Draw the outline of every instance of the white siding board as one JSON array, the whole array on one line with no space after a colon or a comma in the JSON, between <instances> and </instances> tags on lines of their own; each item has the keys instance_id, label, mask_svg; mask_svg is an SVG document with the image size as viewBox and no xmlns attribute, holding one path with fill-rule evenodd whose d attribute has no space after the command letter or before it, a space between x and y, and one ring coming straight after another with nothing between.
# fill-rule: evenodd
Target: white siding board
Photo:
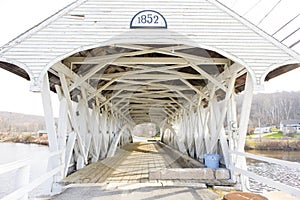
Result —
<instances>
[{"instance_id":1,"label":"white siding board","mask_svg":"<svg viewBox=\"0 0 300 200\"><path fill-rule=\"evenodd\" d=\"M259 79L268 68L275 63L281 63L296 60L292 56L276 46L265 38L261 36L235 18L231 16L210 2L202 0L193 1L179 0L171 1L157 0L153 1L139 0L122 1L114 0L107 1L93 0L87 0L70 11L63 16L55 20L35 33L29 36L18 44L11 48L5 49L0 55L9 58L16 59L21 62L23 62L33 70L35 75L42 71L45 66L56 58L71 52L80 47L93 45L97 44L101 45L113 38L126 41L133 41L139 38L150 41L161 42L165 39L172 39L179 42L189 40L199 44L222 50L231 55L237 57L253 69ZM168 25L168 30L174 33L151 30L151 35L144 34L150 31L133 31L131 35L128 35L130 20L137 12L148 9L156 10L162 14L166 18ZM67 19L71 15L84 15L84 19Z\"/></svg>"}]
</instances>

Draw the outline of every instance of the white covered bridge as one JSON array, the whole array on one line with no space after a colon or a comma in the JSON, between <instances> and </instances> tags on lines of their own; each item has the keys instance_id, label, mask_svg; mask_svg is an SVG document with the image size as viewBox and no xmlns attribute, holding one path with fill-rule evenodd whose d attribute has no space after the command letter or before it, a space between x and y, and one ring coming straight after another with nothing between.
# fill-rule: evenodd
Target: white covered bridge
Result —
<instances>
[{"instance_id":1,"label":"white covered bridge","mask_svg":"<svg viewBox=\"0 0 300 200\"><path fill-rule=\"evenodd\" d=\"M78 0L18 37L0 49L0 67L31 81L31 92L41 92L44 106L47 130L49 135L49 147L52 152L60 152L60 156L51 158L53 167L63 165L65 169L56 174L55 181L59 181L66 176L70 162L76 162L76 169L80 169L89 164L114 155L118 146L123 146L132 141L132 131L135 125L147 122L155 123L159 127L162 142L197 160L203 161L204 154L220 154L222 164L231 171L232 179L243 182L236 168L245 169L245 157L236 156L237 151L243 153L252 99L253 90L262 86L264 82L281 74L299 67L300 56L238 15L215 0L180 0L172 1L156 0L152 1L136 0L121 1L113 0ZM50 91L56 92L60 101L60 114L57 126L55 125L50 98ZM239 115L236 108L236 95L243 93L244 100Z\"/></svg>"}]
</instances>

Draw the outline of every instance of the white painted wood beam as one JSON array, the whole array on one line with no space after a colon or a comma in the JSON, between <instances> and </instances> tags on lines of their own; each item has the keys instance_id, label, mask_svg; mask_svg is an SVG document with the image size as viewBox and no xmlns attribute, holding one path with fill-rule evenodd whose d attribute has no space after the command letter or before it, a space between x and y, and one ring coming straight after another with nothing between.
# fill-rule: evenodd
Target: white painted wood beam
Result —
<instances>
[{"instance_id":1,"label":"white painted wood beam","mask_svg":"<svg viewBox=\"0 0 300 200\"><path fill-rule=\"evenodd\" d=\"M174 99L171 97L169 97L172 101L182 108L182 110L185 110L184 106L182 105Z\"/></svg>"},{"instance_id":2,"label":"white painted wood beam","mask_svg":"<svg viewBox=\"0 0 300 200\"><path fill-rule=\"evenodd\" d=\"M227 88L212 76L206 72L198 66L195 64L194 63L190 63L191 67L195 70L200 74L206 78L211 82L217 86L221 89L226 92Z\"/></svg>"},{"instance_id":3,"label":"white painted wood beam","mask_svg":"<svg viewBox=\"0 0 300 200\"><path fill-rule=\"evenodd\" d=\"M74 147L75 147L76 139L76 133L72 132L71 132L68 137L68 140L66 146L65 162L64 173L64 177L66 177L68 172L69 166L69 165L71 161L72 156Z\"/></svg>"},{"instance_id":4,"label":"white painted wood beam","mask_svg":"<svg viewBox=\"0 0 300 200\"><path fill-rule=\"evenodd\" d=\"M196 106L196 104L189 98L181 92L180 91L176 91L176 93L177 93L182 97L187 100L190 104Z\"/></svg>"},{"instance_id":5,"label":"white painted wood beam","mask_svg":"<svg viewBox=\"0 0 300 200\"><path fill-rule=\"evenodd\" d=\"M117 109L122 112L124 112L122 110L126 107L130 108L129 107L129 102L127 102L121 107ZM116 107L116 105L112 105L115 107Z\"/></svg>"},{"instance_id":6,"label":"white painted wood beam","mask_svg":"<svg viewBox=\"0 0 300 200\"><path fill-rule=\"evenodd\" d=\"M115 93L113 93L113 95L105 101L102 103L101 102L100 108L109 103L110 101L124 91L122 90L120 90Z\"/></svg>"},{"instance_id":7,"label":"white painted wood beam","mask_svg":"<svg viewBox=\"0 0 300 200\"><path fill-rule=\"evenodd\" d=\"M69 87L70 92L71 91L80 85L85 81L89 79L91 77L96 73L105 67L108 63L109 62L103 62L105 63L101 62L103 63L98 64L94 67L86 74L82 77L76 77L76 79L75 79L73 84Z\"/></svg>"},{"instance_id":8,"label":"white painted wood beam","mask_svg":"<svg viewBox=\"0 0 300 200\"><path fill-rule=\"evenodd\" d=\"M181 140L184 138L180 138L180 134L176 132L172 126L170 124L166 123L165 124L165 128L169 129L172 132L176 139L175 139L180 152L184 154L187 154L186 147L185 149L184 141Z\"/></svg>"},{"instance_id":9,"label":"white painted wood beam","mask_svg":"<svg viewBox=\"0 0 300 200\"><path fill-rule=\"evenodd\" d=\"M59 100L59 117L57 130L58 138L58 145L59 151L60 149L62 153L61 157L61 161L64 165L64 170L62 173L62 177L66 177L67 174L66 174L65 170L68 169L69 164L68 159L67 161L70 152L67 152L66 146L67 140L67 131L69 122L68 117L68 108L67 101L62 92L60 86L56 85L55 86L56 92L58 96Z\"/></svg>"},{"instance_id":10,"label":"white painted wood beam","mask_svg":"<svg viewBox=\"0 0 300 200\"><path fill-rule=\"evenodd\" d=\"M154 99L157 98L173 97L174 98L183 98L177 94L171 93L166 93L156 94L157 92L152 94L148 93L139 93L125 94L117 95L119 96L115 98L117 99L122 98L132 99L130 98L140 98L138 97L142 98L145 97Z\"/></svg>"},{"instance_id":11,"label":"white painted wood beam","mask_svg":"<svg viewBox=\"0 0 300 200\"><path fill-rule=\"evenodd\" d=\"M165 109L161 110L169 117L171 118L173 116L172 113L169 112Z\"/></svg>"},{"instance_id":12,"label":"white painted wood beam","mask_svg":"<svg viewBox=\"0 0 300 200\"><path fill-rule=\"evenodd\" d=\"M188 63L185 59L173 57L122 57L113 61L113 64L120 65L127 64L131 65L136 64L140 64L155 65L160 64L158 65L165 64L188 64Z\"/></svg>"},{"instance_id":13,"label":"white painted wood beam","mask_svg":"<svg viewBox=\"0 0 300 200\"><path fill-rule=\"evenodd\" d=\"M191 78L191 79L196 78L198 79L202 77L199 76L195 77L194 75L187 73L173 71L174 69L187 67L190 66L186 64L170 65L172 66L156 67L158 66L152 67L144 65L129 65L123 64L119 66L121 66L129 68L135 69L135 70L124 72L119 72L108 74L95 75L90 78L93 79L100 79L107 80L112 78L129 76L146 73L152 72L163 73L161 72L167 73L171 73L173 74L185 76Z\"/></svg>"},{"instance_id":14,"label":"white painted wood beam","mask_svg":"<svg viewBox=\"0 0 300 200\"><path fill-rule=\"evenodd\" d=\"M152 95L156 94L154 95L166 95L170 94L168 90L163 90L151 91L143 90L142 92L138 93L134 93L131 95L138 96Z\"/></svg>"},{"instance_id":15,"label":"white painted wood beam","mask_svg":"<svg viewBox=\"0 0 300 200\"><path fill-rule=\"evenodd\" d=\"M110 91L117 90L121 90L132 92L140 92L156 90L159 91L163 90L167 92L174 92L174 90L183 91L191 90L192 89L184 85L180 86L176 85L171 85L160 83L152 83L154 84L143 82L138 82L126 80L121 80L118 82L124 82L113 86L110 86L103 90L112 90Z\"/></svg>"},{"instance_id":16,"label":"white painted wood beam","mask_svg":"<svg viewBox=\"0 0 300 200\"><path fill-rule=\"evenodd\" d=\"M203 97L207 99L209 99L209 97L193 85L186 80L184 79L179 79L188 86L197 93L201 95L201 97Z\"/></svg>"},{"instance_id":17,"label":"white painted wood beam","mask_svg":"<svg viewBox=\"0 0 300 200\"><path fill-rule=\"evenodd\" d=\"M63 93L66 98L68 104L68 108L70 115L70 119L72 126L74 130L77 135L77 140L79 149L81 154L83 158L86 158L85 152L85 148L81 137L79 133L80 133L78 126L78 125L75 119L76 119L75 113L73 109L72 100L71 102L70 92L68 88L68 84L64 73L60 72L58 72L61 83ZM85 160L86 165L87 164L87 160Z\"/></svg>"},{"instance_id":18,"label":"white painted wood beam","mask_svg":"<svg viewBox=\"0 0 300 200\"><path fill-rule=\"evenodd\" d=\"M142 45L131 45L127 44L129 45L117 45L120 47L132 49L137 50L142 50L151 49L155 52L168 55L177 56L194 61L199 63L200 64L220 64L229 65L229 59L225 58L211 58L207 52L207 57L193 55L191 54L180 52L177 51L180 50L194 48L194 47L183 45L175 45L170 47L156 48L151 47Z\"/></svg>"},{"instance_id":19,"label":"white painted wood beam","mask_svg":"<svg viewBox=\"0 0 300 200\"><path fill-rule=\"evenodd\" d=\"M118 73L104 74L100 75L98 78L94 77L94 79L100 80L104 80L108 81L114 78L132 80L142 80L146 79L161 80L174 80L183 78L184 79L200 80L205 78L198 74L198 75L191 74L167 70L162 71L148 70L146 71L152 72L150 71L155 72L155 74L151 73L152 74L149 73L143 72L147 70L140 70L136 71L122 72Z\"/></svg>"},{"instance_id":20,"label":"white painted wood beam","mask_svg":"<svg viewBox=\"0 0 300 200\"><path fill-rule=\"evenodd\" d=\"M61 73L70 78L70 80L76 80L80 79L80 77L66 66L63 63L59 62L52 66L52 67L57 73ZM96 91L96 89L94 88L89 84L85 82L82 82L81 87L83 87L90 93L92 93ZM98 98L101 100L99 101L104 101L107 99L104 96L100 95L98 95ZM57 74L58 76L60 75L58 74ZM68 90L69 92L69 87Z\"/></svg>"},{"instance_id":21,"label":"white painted wood beam","mask_svg":"<svg viewBox=\"0 0 300 200\"><path fill-rule=\"evenodd\" d=\"M211 116L211 112L212 102L215 97L216 86L214 85L212 85L209 96L210 98L208 102L208 107L204 110L206 110L206 114L203 125L204 129L203 130L204 136L204 140L206 151L206 153L210 153L211 145L211 138L209 132L209 124Z\"/></svg>"},{"instance_id":22,"label":"white painted wood beam","mask_svg":"<svg viewBox=\"0 0 300 200\"><path fill-rule=\"evenodd\" d=\"M156 106L161 105L166 105L171 102L168 100L163 100L148 98L138 98L132 97L130 100L131 103L134 103L143 104L155 106L158 105Z\"/></svg>"},{"instance_id":23,"label":"white painted wood beam","mask_svg":"<svg viewBox=\"0 0 300 200\"><path fill-rule=\"evenodd\" d=\"M78 79L80 77L76 74L62 63L61 62L52 66L53 69L59 73L63 74L67 76L72 80ZM85 82L84 81L81 85L81 87L83 87L90 93L95 93L96 89L95 89L87 83ZM99 94L97 95L97 99L98 99L102 102L106 101L106 99L103 95ZM132 123L126 117L122 115L127 122ZM112 106L111 103L109 103L107 104L111 107ZM66 91L69 91L67 86ZM53 72L54 74L57 72ZM58 74L57 74L58 76L60 75ZM118 112L117 109L116 112Z\"/></svg>"},{"instance_id":24,"label":"white painted wood beam","mask_svg":"<svg viewBox=\"0 0 300 200\"><path fill-rule=\"evenodd\" d=\"M121 110L121 109L118 110L126 116L128 113L129 115L130 109L128 106L125 110Z\"/></svg>"},{"instance_id":25,"label":"white painted wood beam","mask_svg":"<svg viewBox=\"0 0 300 200\"><path fill-rule=\"evenodd\" d=\"M226 58L217 58L209 57L209 55L207 54L208 57L198 56L186 53L176 51L170 52L172 51L168 51L157 49L157 53L160 53L168 55L176 56L181 57L185 59L190 60L197 64L198 65L202 65L200 64L207 65L211 64L216 65L229 65L229 62L230 60Z\"/></svg>"},{"instance_id":26,"label":"white painted wood beam","mask_svg":"<svg viewBox=\"0 0 300 200\"><path fill-rule=\"evenodd\" d=\"M49 149L51 152L55 152L58 151L58 146L57 135L56 131L54 118L52 104L51 100L50 93L49 79L47 74L44 76L42 90L41 94L44 112L46 128L47 128L48 135Z\"/></svg>"},{"instance_id":27,"label":"white painted wood beam","mask_svg":"<svg viewBox=\"0 0 300 200\"><path fill-rule=\"evenodd\" d=\"M140 50L155 49L153 48L155 47L145 45L129 44L116 44L115 46L123 48L131 49L136 50ZM181 50L186 49L195 48L190 46L184 45L180 45L174 44L174 45L166 47L159 48L154 48L156 49L164 50L169 51Z\"/></svg>"},{"instance_id":28,"label":"white painted wood beam","mask_svg":"<svg viewBox=\"0 0 300 200\"><path fill-rule=\"evenodd\" d=\"M147 118L156 117L154 118L161 117L166 117L166 115L167 113L167 116L171 114L169 112L168 114L165 110L164 112L166 112L166 114L158 114L152 115L140 114L136 113L138 114L128 114L134 119L140 118L138 119L143 118Z\"/></svg>"},{"instance_id":29,"label":"white painted wood beam","mask_svg":"<svg viewBox=\"0 0 300 200\"><path fill-rule=\"evenodd\" d=\"M135 74L139 74L152 72L161 73L162 75L162 72L166 73L173 74L181 76L185 76L192 79L198 78L197 79L202 78L199 76L196 77L192 74L181 72L175 71L174 69L180 68L184 68L190 66L186 64L182 65L183 64L177 64L179 65L175 65L160 67L156 67L158 66L152 67L144 65L122 65L122 66L135 69L135 70L124 72L120 72L109 74L104 74L100 76L97 76L91 77L95 79L104 78L102 79L109 78L113 78L114 76L118 77L123 76L130 76ZM113 74L113 77L109 77L112 76Z\"/></svg>"},{"instance_id":30,"label":"white painted wood beam","mask_svg":"<svg viewBox=\"0 0 300 200\"><path fill-rule=\"evenodd\" d=\"M58 134L58 146L60 150L66 149L65 148L66 142L66 138L68 126L68 108L67 101L62 92L60 86L56 85L55 86L56 92L58 96L60 104L59 107L59 116L57 132Z\"/></svg>"},{"instance_id":31,"label":"white painted wood beam","mask_svg":"<svg viewBox=\"0 0 300 200\"><path fill-rule=\"evenodd\" d=\"M127 100L128 98L127 97L123 97L123 98L119 100L115 103L113 103L113 105L116 109L118 105L124 102L126 103L124 104L129 104L129 101ZM111 109L112 108L108 109L111 110ZM116 99L116 98L115 97L115 99Z\"/></svg>"},{"instance_id":32,"label":"white painted wood beam","mask_svg":"<svg viewBox=\"0 0 300 200\"><path fill-rule=\"evenodd\" d=\"M112 79L107 83L100 88L95 91L95 92L90 95L89 94L88 101L96 96L100 93L105 89L118 80L118 78L114 78Z\"/></svg>"},{"instance_id":33,"label":"white painted wood beam","mask_svg":"<svg viewBox=\"0 0 300 200\"><path fill-rule=\"evenodd\" d=\"M100 129L99 119L100 113L100 109L99 107L94 105L93 108L91 115L90 120L91 127L90 127L92 135L92 150L91 152L93 157L92 158L92 162L96 162L99 160L100 152L102 141L102 135L99 133L101 132Z\"/></svg>"},{"instance_id":34,"label":"white painted wood beam","mask_svg":"<svg viewBox=\"0 0 300 200\"><path fill-rule=\"evenodd\" d=\"M79 101L77 107L78 112L79 110L79 116L77 116L79 127L80 133L82 136L83 141L85 145L85 156L88 156L90 152L92 154L94 153L89 151L91 148L90 147L92 138L91 131L91 127L92 127L90 118L91 118L89 110L89 106L88 104L86 90L83 88L81 88L81 97L77 99L79 99ZM86 161L89 158L85 158Z\"/></svg>"},{"instance_id":35,"label":"white painted wood beam","mask_svg":"<svg viewBox=\"0 0 300 200\"><path fill-rule=\"evenodd\" d=\"M153 66L145 65L140 64L132 65L123 64L122 66L129 68L135 69L136 71L139 70L145 70L145 72L156 71L167 71L174 70L182 68L189 67L189 64L177 64L171 65L159 66L161 65L157 66Z\"/></svg>"},{"instance_id":36,"label":"white painted wood beam","mask_svg":"<svg viewBox=\"0 0 300 200\"><path fill-rule=\"evenodd\" d=\"M80 57L69 57L63 60L65 61L65 62L73 64L98 64L104 61L105 62L107 63L111 61L109 60L114 60L118 58L124 57L135 56L149 53L153 53L153 50L149 50L145 49L146 50L140 50L132 52L119 53L107 55L102 56L98 56Z\"/></svg>"},{"instance_id":37,"label":"white painted wood beam","mask_svg":"<svg viewBox=\"0 0 300 200\"><path fill-rule=\"evenodd\" d=\"M230 102L230 100L234 92L234 85L236 80L236 76L237 72L234 72L232 75L231 79L229 81L228 85L228 89L226 93L225 99L223 100L224 106L222 107L220 115L217 120L218 120L218 125L217 129L216 134L217 135L213 136L213 141L217 141L211 146L212 150L217 144L218 139L220 138L220 142L222 149L224 159L226 167L228 168L230 167L229 154L229 149L226 138L225 134L224 123L227 112Z\"/></svg>"},{"instance_id":38,"label":"white painted wood beam","mask_svg":"<svg viewBox=\"0 0 300 200\"><path fill-rule=\"evenodd\" d=\"M131 110L128 112L132 115L138 114L143 115L152 115L161 114L163 109L162 108L160 113L160 111L154 112L152 112L148 110Z\"/></svg>"},{"instance_id":39,"label":"white painted wood beam","mask_svg":"<svg viewBox=\"0 0 300 200\"><path fill-rule=\"evenodd\" d=\"M248 73L247 76L245 86L245 92L240 116L241 116L239 123L239 127L238 134L239 134L237 151L240 152L244 152L244 149L246 137L248 126L251 108L252 101L253 97L253 84L252 79L250 73Z\"/></svg>"},{"instance_id":40,"label":"white painted wood beam","mask_svg":"<svg viewBox=\"0 0 300 200\"><path fill-rule=\"evenodd\" d=\"M244 152L244 147L246 139L246 135L249 121L250 114L253 95L253 85L252 78L249 72L247 74L245 85L245 91L240 117L238 133L237 147L234 151L240 152ZM236 156L234 161L233 159L233 165L240 168L244 170L247 170L246 158L243 156ZM241 184L243 190L247 188L249 188L249 179L243 175L239 176Z\"/></svg>"},{"instance_id":41,"label":"white painted wood beam","mask_svg":"<svg viewBox=\"0 0 300 200\"><path fill-rule=\"evenodd\" d=\"M169 114L170 112L170 116L176 116L176 113L169 109L168 107L164 106L164 108Z\"/></svg>"}]
</instances>

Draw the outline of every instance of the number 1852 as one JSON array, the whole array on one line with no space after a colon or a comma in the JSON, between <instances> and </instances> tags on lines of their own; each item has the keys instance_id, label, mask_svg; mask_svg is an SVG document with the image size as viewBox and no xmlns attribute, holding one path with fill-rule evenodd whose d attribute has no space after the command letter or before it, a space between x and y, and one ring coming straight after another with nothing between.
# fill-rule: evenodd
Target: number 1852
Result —
<instances>
[{"instance_id":1,"label":"number 1852","mask_svg":"<svg viewBox=\"0 0 300 200\"><path fill-rule=\"evenodd\" d=\"M142 15L138 17L138 23L141 24L158 24L158 19L159 19L158 15L146 14L148 15Z\"/></svg>"}]
</instances>

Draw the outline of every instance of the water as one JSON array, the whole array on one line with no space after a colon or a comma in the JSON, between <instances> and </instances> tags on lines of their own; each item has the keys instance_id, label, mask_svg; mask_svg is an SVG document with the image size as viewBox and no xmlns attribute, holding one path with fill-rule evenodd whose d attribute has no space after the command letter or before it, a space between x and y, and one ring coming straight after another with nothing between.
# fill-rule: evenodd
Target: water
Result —
<instances>
[{"instance_id":1,"label":"water","mask_svg":"<svg viewBox=\"0 0 300 200\"><path fill-rule=\"evenodd\" d=\"M48 157L50 153L47 146L31 144L6 143L0 143L0 165L28 158L30 159L30 180L33 180L45 173L47 169ZM12 171L5 174L0 175L0 198L13 191L15 183L16 171ZM44 193L46 190L47 185L44 184L30 193L30 196L38 196Z\"/></svg>"},{"instance_id":2,"label":"water","mask_svg":"<svg viewBox=\"0 0 300 200\"><path fill-rule=\"evenodd\" d=\"M300 169L294 169L282 166L275 164L249 159L247 159L248 170L257 174L264 177L272 179L272 180L280 182L290 186L295 187L300 189ZM300 162L300 151L281 151L259 150L251 150L246 152L250 153L278 159L295 162ZM271 187L260 182L250 179L250 186L253 191L259 193L266 191L274 191L277 190Z\"/></svg>"},{"instance_id":3,"label":"water","mask_svg":"<svg viewBox=\"0 0 300 200\"><path fill-rule=\"evenodd\" d=\"M259 155L267 157L279 159L289 161L295 162L299 162L300 164L300 151L281 151L263 150L248 150L247 153L256 154L254 155Z\"/></svg>"}]
</instances>

